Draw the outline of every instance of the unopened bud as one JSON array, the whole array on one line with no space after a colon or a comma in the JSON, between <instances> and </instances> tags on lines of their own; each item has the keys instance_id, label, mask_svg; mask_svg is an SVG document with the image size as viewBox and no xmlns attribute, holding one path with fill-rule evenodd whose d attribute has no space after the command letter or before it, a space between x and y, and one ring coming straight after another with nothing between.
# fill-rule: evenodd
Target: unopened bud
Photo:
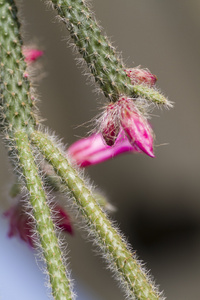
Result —
<instances>
[{"instance_id":1,"label":"unopened bud","mask_svg":"<svg viewBox=\"0 0 200 300\"><path fill-rule=\"evenodd\" d=\"M132 68L128 68L130 69L125 69L126 74L130 77L132 85L133 84L145 84L151 86L155 85L157 79L156 75L152 74L148 69Z\"/></svg>"}]
</instances>

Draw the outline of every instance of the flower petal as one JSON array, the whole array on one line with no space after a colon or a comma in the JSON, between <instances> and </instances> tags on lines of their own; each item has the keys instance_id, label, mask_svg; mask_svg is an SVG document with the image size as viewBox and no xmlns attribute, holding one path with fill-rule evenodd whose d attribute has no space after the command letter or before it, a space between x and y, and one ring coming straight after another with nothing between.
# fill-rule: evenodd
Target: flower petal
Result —
<instances>
[{"instance_id":1,"label":"flower petal","mask_svg":"<svg viewBox=\"0 0 200 300\"><path fill-rule=\"evenodd\" d=\"M94 134L86 138L80 140L71 145L68 149L67 152L72 159L81 167L85 167L91 165L97 164L112 158L122 153L127 152L141 152L136 145L131 145L128 139L122 129L121 129L119 134L113 147L111 147L105 144L101 134Z\"/></svg>"},{"instance_id":2,"label":"flower petal","mask_svg":"<svg viewBox=\"0 0 200 300\"><path fill-rule=\"evenodd\" d=\"M151 157L155 157L154 153L153 152L153 136L151 127L148 122L139 112L135 106L132 100L133 99L123 98L119 100L119 104L121 108L121 124L128 137L131 144L134 145L134 144L145 153Z\"/></svg>"}]
</instances>

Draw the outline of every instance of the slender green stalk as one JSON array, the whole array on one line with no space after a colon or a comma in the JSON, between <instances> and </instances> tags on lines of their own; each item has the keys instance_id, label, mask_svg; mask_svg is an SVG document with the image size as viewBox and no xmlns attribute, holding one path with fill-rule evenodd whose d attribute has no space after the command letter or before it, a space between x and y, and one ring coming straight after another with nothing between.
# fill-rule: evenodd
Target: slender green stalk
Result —
<instances>
[{"instance_id":1,"label":"slender green stalk","mask_svg":"<svg viewBox=\"0 0 200 300\"><path fill-rule=\"evenodd\" d=\"M152 286L143 270L136 259L135 255L129 251L126 244L120 236L116 229L114 229L111 223L107 218L95 200L91 192L87 187L84 182L62 154L54 145L47 136L39 132L34 132L31 136L33 141L42 153L46 159L54 168L54 169L72 193L76 202L86 221L89 226L89 231L92 229L93 234L97 243L103 251L104 254L107 259L111 269L114 270L117 275L117 279L122 283L126 293L131 299L152 300L159 299L159 294L156 288Z\"/></svg>"},{"instance_id":2,"label":"slender green stalk","mask_svg":"<svg viewBox=\"0 0 200 300\"><path fill-rule=\"evenodd\" d=\"M140 97L154 103L158 105L163 105L169 108L172 107L173 107L172 102L171 102L163 95L156 90L157 89L149 88L148 86L142 85L134 85L133 88L134 94L138 96L136 97Z\"/></svg>"},{"instance_id":3,"label":"slender green stalk","mask_svg":"<svg viewBox=\"0 0 200 300\"><path fill-rule=\"evenodd\" d=\"M0 105L1 113L0 117L1 125L1 129L7 135L12 138L13 132L13 128L18 129L24 128L27 132L33 130L36 123L36 119L33 113L33 108L34 104L31 98L30 83L27 76L26 65L22 51L22 41L20 33L20 24L17 17L17 9L14 0L0 0Z\"/></svg>"},{"instance_id":4,"label":"slender green stalk","mask_svg":"<svg viewBox=\"0 0 200 300\"><path fill-rule=\"evenodd\" d=\"M169 104L167 99L152 88L146 86L144 92L142 86L135 88L131 83L130 79L126 74L124 64L107 38L102 34L100 26L97 23L85 0L49 0L48 3L51 3L64 23L66 24L72 38L78 50L83 57L96 81L99 85L105 96L109 98L113 102L118 100L120 96L125 95L133 98L142 97L149 101L155 102L158 104Z\"/></svg>"},{"instance_id":5,"label":"slender green stalk","mask_svg":"<svg viewBox=\"0 0 200 300\"><path fill-rule=\"evenodd\" d=\"M19 164L29 193L31 206L33 207L33 215L36 222L36 228L39 235L40 241L42 248L43 254L47 265L47 269L49 277L53 295L55 300L72 300L72 295L70 289L70 282L66 275L65 268L63 264L62 254L59 248L59 243L57 238L55 234L55 226L52 221L51 216L50 210L47 203L43 185L39 176L38 175L38 170L35 164L33 156L29 145L28 136L24 132L18 131L15 134L15 138L16 144L19 160Z\"/></svg>"},{"instance_id":6,"label":"slender green stalk","mask_svg":"<svg viewBox=\"0 0 200 300\"><path fill-rule=\"evenodd\" d=\"M92 15L90 10L83 0L52 0L51 2L61 17L63 22L65 23L81 55L82 55L95 79L106 96L113 100L118 100L120 94L127 94L131 95L133 86L131 84L130 80L126 74L121 59L118 57L114 48L105 36L101 35L101 30Z\"/></svg>"},{"instance_id":7,"label":"slender green stalk","mask_svg":"<svg viewBox=\"0 0 200 300\"><path fill-rule=\"evenodd\" d=\"M55 229L51 217L50 210L47 204L43 185L38 174L38 169L34 162L34 159L29 146L28 136L34 129L37 123L36 118L33 112L34 104L31 94L31 85L29 81L23 54L22 53L22 39L20 33L20 25L17 15L17 8L14 0L0 0L0 129L4 134L6 146L8 146L9 156L14 165L16 170L21 170L27 188L29 192L31 205L33 209L34 218L36 222L36 226L40 239L42 249L46 263L53 295L56 300L68 300L72 299L72 294L70 291L70 282L65 273L65 268L62 262L62 256L55 233Z\"/></svg>"}]
</instances>

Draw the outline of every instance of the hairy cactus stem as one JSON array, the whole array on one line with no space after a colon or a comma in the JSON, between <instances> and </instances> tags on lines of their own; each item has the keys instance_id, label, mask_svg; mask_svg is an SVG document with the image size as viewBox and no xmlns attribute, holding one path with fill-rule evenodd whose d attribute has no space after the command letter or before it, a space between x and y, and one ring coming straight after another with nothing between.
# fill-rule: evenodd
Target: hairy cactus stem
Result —
<instances>
[{"instance_id":1,"label":"hairy cactus stem","mask_svg":"<svg viewBox=\"0 0 200 300\"><path fill-rule=\"evenodd\" d=\"M136 89L125 72L125 67L122 60L113 47L107 37L102 34L100 26L97 23L85 0L49 0L48 3L52 4L57 11L58 14L66 25L75 44L78 50L83 57L87 64L96 81L99 85L105 96L109 98L113 102L117 101L122 96L128 96L134 98L142 97L149 101L157 102L157 104L164 104L168 105L168 100L161 94L152 88L147 86L146 85L143 91L143 85L139 85Z\"/></svg>"},{"instance_id":2,"label":"hairy cactus stem","mask_svg":"<svg viewBox=\"0 0 200 300\"><path fill-rule=\"evenodd\" d=\"M60 248L59 247L59 242L55 234L55 226L52 221L51 216L50 210L47 204L46 197L42 183L40 178L38 175L37 165L36 167L33 156L29 145L28 136L24 132L20 131L15 131L15 138L17 150L19 161L19 166L23 175L29 193L30 199L31 204L33 208L33 214L36 224L36 228L39 235L41 245L43 253L47 266L47 272L49 276L50 282L52 288L52 292L54 299L59 300L72 300L72 293L70 289L70 280L66 277L66 273Z\"/></svg>"},{"instance_id":3,"label":"hairy cactus stem","mask_svg":"<svg viewBox=\"0 0 200 300\"><path fill-rule=\"evenodd\" d=\"M55 299L60 300L72 299L72 294L70 290L70 280L66 277L65 268L62 261L62 256L55 233L54 227L51 217L50 210L46 201L44 189L35 164L33 156L30 149L28 137L37 125L37 121L33 111L34 105L31 94L31 85L26 74L26 65L22 51L22 39L20 33L20 24L17 17L17 8L14 0L0 0L0 111L0 128L5 137L5 143L8 147L9 155L18 173L22 174L25 182L25 185L29 192L31 205L33 209L34 218L36 222L36 226L40 239L42 249L46 262L53 294Z\"/></svg>"},{"instance_id":4,"label":"hairy cactus stem","mask_svg":"<svg viewBox=\"0 0 200 300\"><path fill-rule=\"evenodd\" d=\"M93 235L95 236L95 240L100 247L107 259L110 267L117 274L117 278L122 284L127 295L131 299L135 299L134 297L141 300L145 299L154 300L159 299L159 293L149 280L147 276L134 255L128 249L126 244L120 236L116 229L114 229L111 223L106 216L97 203L92 194L78 174L72 167L67 160L62 154L59 149L56 148L51 140L47 136L40 132L35 132L31 134L32 141L33 141L49 163L54 167L54 169L72 193L79 209L85 218L88 225L88 229L89 231L93 230Z\"/></svg>"},{"instance_id":5,"label":"hairy cactus stem","mask_svg":"<svg viewBox=\"0 0 200 300\"><path fill-rule=\"evenodd\" d=\"M22 53L22 39L20 33L20 24L17 17L17 9L14 0L0 0L0 106L1 110L0 119L0 125L1 129L4 133L12 138L13 134L13 129L22 129L26 131L27 133L33 130L37 122L33 112L34 104L31 97L31 85L27 76L24 76L27 66Z\"/></svg>"},{"instance_id":6,"label":"hairy cactus stem","mask_svg":"<svg viewBox=\"0 0 200 300\"><path fill-rule=\"evenodd\" d=\"M123 64L116 52L114 48L106 37L101 34L101 30L95 19L93 18L92 14L84 0L53 0L49 2L52 3L64 23L66 24L72 38L80 53L85 60L90 70L106 97L110 98L113 102L117 100L121 94L133 95L133 87L129 78L125 73Z\"/></svg>"}]
</instances>

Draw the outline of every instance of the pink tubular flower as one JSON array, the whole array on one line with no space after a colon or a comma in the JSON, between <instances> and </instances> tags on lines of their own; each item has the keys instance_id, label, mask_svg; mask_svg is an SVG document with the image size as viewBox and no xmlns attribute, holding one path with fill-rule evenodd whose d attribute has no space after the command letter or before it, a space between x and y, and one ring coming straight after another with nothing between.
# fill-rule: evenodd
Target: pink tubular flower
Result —
<instances>
[{"instance_id":1,"label":"pink tubular flower","mask_svg":"<svg viewBox=\"0 0 200 300\"><path fill-rule=\"evenodd\" d=\"M146 154L151 157L155 157L153 151L153 133L151 127L148 122L146 118L140 113L135 104L133 99L124 96L114 103L108 105L105 112L100 119L100 132L102 133L101 128L106 128L107 133L112 133L112 140L114 141L118 138L118 134L117 130L113 131L113 127L117 128L117 126L121 127L128 139L130 144L134 147L136 147ZM105 134L102 134L103 137L108 144L107 140L105 138ZM117 113L112 114L112 111L117 112ZM109 109L111 111L109 114ZM116 134L116 136L113 135Z\"/></svg>"},{"instance_id":2,"label":"pink tubular flower","mask_svg":"<svg viewBox=\"0 0 200 300\"><path fill-rule=\"evenodd\" d=\"M33 247L35 243L33 235L33 227L32 225L30 216L23 210L22 205L19 203L7 210L4 214L5 217L9 218L9 226L10 224L8 235L9 237L18 236L30 246ZM53 210L55 217L56 222L59 228L71 234L73 234L73 230L70 221L69 217L65 211L58 205L56 205Z\"/></svg>"},{"instance_id":3,"label":"pink tubular flower","mask_svg":"<svg viewBox=\"0 0 200 300\"><path fill-rule=\"evenodd\" d=\"M155 85L157 79L156 75L152 74L148 69L132 68L128 68L130 69L125 69L125 71L128 77L130 77L132 85L133 84L145 84L151 86Z\"/></svg>"},{"instance_id":4,"label":"pink tubular flower","mask_svg":"<svg viewBox=\"0 0 200 300\"><path fill-rule=\"evenodd\" d=\"M94 134L86 138L81 139L73 144L68 148L67 153L80 167L84 167L100 163L107 160L112 158L122 153L127 152L143 152L135 145L131 145L123 130L121 130L117 137L115 144L111 147L106 144L103 140L101 133Z\"/></svg>"},{"instance_id":5,"label":"pink tubular flower","mask_svg":"<svg viewBox=\"0 0 200 300\"><path fill-rule=\"evenodd\" d=\"M24 57L25 55L25 60L27 63L31 63L35 61L40 57L43 55L43 51L37 49L25 48L23 50Z\"/></svg>"}]
</instances>

